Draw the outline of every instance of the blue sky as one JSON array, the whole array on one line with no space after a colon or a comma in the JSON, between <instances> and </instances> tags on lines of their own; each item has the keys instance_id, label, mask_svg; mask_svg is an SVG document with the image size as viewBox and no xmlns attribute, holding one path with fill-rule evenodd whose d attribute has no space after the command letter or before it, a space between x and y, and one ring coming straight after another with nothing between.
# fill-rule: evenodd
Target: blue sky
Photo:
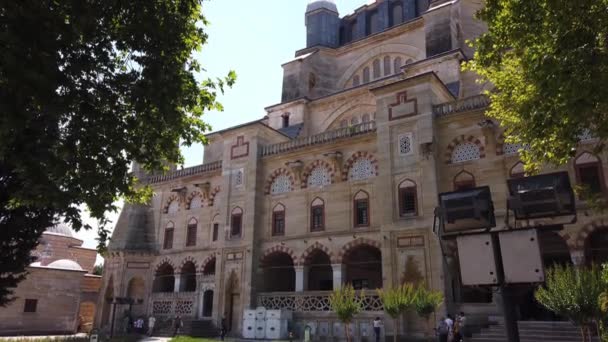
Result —
<instances>
[{"instance_id":1,"label":"blue sky","mask_svg":"<svg viewBox=\"0 0 608 342\"><path fill-rule=\"evenodd\" d=\"M306 35L304 15L308 0L269 0L259 1L237 0L204 0L203 11L210 23L206 30L209 36L208 42L197 56L199 61L207 72L200 77L222 77L232 70L237 72L237 81L233 88L227 90L220 100L224 107L224 113L211 112L204 115L204 120L217 130L258 119L266 115L264 108L280 102L282 82L282 64L294 58L295 51L304 48L306 43ZM203 148L200 144L182 148L186 167L202 163ZM357 8L366 4L368 0L335 0L341 17L351 13ZM75 234L84 240L84 247L96 247L95 231L85 231ZM114 221L119 214L109 214Z\"/></svg>"}]
</instances>

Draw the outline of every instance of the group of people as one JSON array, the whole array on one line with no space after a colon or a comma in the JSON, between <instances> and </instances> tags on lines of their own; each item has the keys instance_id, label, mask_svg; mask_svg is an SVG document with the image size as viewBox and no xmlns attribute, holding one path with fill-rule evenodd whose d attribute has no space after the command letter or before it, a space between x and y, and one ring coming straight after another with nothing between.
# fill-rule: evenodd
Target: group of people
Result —
<instances>
[{"instance_id":1,"label":"group of people","mask_svg":"<svg viewBox=\"0 0 608 342\"><path fill-rule=\"evenodd\" d=\"M145 321L143 317L140 317L134 320L130 315L125 316L126 322L126 332L127 334L131 333L142 334L142 335L146 333L145 326ZM152 336L156 320L156 318L152 316L148 317L147 330L147 335Z\"/></svg>"},{"instance_id":2,"label":"group of people","mask_svg":"<svg viewBox=\"0 0 608 342\"><path fill-rule=\"evenodd\" d=\"M463 342L464 340L466 328L466 317L464 312L460 312L455 318L450 314L440 320L436 329L438 337L439 342Z\"/></svg>"}]
</instances>

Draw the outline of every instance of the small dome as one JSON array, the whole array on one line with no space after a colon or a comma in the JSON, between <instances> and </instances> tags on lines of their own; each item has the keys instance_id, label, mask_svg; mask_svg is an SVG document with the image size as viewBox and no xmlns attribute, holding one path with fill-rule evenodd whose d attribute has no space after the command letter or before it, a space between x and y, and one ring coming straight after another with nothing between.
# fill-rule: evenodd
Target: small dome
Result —
<instances>
[{"instance_id":1,"label":"small dome","mask_svg":"<svg viewBox=\"0 0 608 342\"><path fill-rule=\"evenodd\" d=\"M69 226L62 222L59 223L46 229L46 232L52 233L54 234L61 235L69 237L73 237L73 235L72 231Z\"/></svg>"},{"instance_id":2,"label":"small dome","mask_svg":"<svg viewBox=\"0 0 608 342\"><path fill-rule=\"evenodd\" d=\"M337 7L334 0L310 0L307 6L307 8L306 13L311 12L320 9L325 9L338 13Z\"/></svg>"},{"instance_id":3,"label":"small dome","mask_svg":"<svg viewBox=\"0 0 608 342\"><path fill-rule=\"evenodd\" d=\"M71 270L83 271L81 270L83 270L81 266L76 262L71 260L65 259L61 259L53 262L47 265L47 267L52 268Z\"/></svg>"}]
</instances>

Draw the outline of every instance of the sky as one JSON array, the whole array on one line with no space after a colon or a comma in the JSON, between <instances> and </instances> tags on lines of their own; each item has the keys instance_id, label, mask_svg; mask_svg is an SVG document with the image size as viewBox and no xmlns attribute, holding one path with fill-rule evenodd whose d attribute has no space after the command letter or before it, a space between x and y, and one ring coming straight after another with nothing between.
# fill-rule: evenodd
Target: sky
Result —
<instances>
[{"instance_id":1,"label":"sky","mask_svg":"<svg viewBox=\"0 0 608 342\"><path fill-rule=\"evenodd\" d=\"M305 12L308 0L204 0L203 12L210 24L205 30L209 37L207 43L196 56L206 73L200 75L201 79L209 77L223 77L232 69L238 74L236 84L218 99L224 107L224 112L212 112L204 114L203 119L212 126L214 131L262 118L266 113L264 108L280 102L282 83L282 65L295 57L295 51L304 48L306 43ZM181 148L185 158L185 167L201 164L203 159L203 148L201 144ZM341 17L350 14L357 8L366 4L368 0L335 0ZM95 230L77 232L76 236L84 241L84 247L94 248L97 244L95 240L96 234ZM107 216L115 223L118 213L111 213ZM85 217L85 220L95 228L96 222Z\"/></svg>"}]
</instances>

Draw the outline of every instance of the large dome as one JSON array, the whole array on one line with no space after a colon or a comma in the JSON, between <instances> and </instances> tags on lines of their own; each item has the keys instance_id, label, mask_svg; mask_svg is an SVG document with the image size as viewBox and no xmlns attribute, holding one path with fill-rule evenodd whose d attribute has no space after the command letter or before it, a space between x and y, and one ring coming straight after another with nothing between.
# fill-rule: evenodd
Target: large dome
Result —
<instances>
[{"instance_id":1,"label":"large dome","mask_svg":"<svg viewBox=\"0 0 608 342\"><path fill-rule=\"evenodd\" d=\"M46 232L64 236L73 237L73 235L72 231L69 226L62 222L59 223L46 229Z\"/></svg>"},{"instance_id":2,"label":"large dome","mask_svg":"<svg viewBox=\"0 0 608 342\"><path fill-rule=\"evenodd\" d=\"M81 266L76 262L68 259L61 259L53 262L47 265L47 267L52 268L60 269L73 270L81 271L83 270Z\"/></svg>"},{"instance_id":3,"label":"large dome","mask_svg":"<svg viewBox=\"0 0 608 342\"><path fill-rule=\"evenodd\" d=\"M320 9L327 9L334 12L338 13L337 7L334 0L310 0L308 4L306 12L311 12Z\"/></svg>"}]
</instances>

